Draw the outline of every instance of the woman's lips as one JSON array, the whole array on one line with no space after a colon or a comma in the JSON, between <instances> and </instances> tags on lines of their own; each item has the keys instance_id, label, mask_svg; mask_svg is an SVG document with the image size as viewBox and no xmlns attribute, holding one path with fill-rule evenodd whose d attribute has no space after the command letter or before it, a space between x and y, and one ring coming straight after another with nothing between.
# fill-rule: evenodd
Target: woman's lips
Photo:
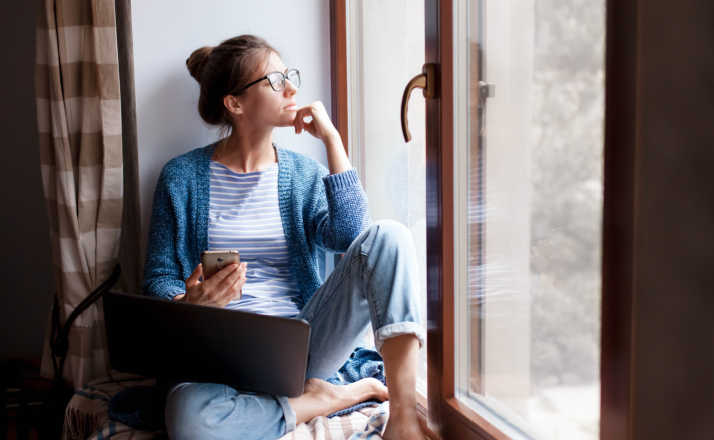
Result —
<instances>
[{"instance_id":1,"label":"woman's lips","mask_svg":"<svg viewBox=\"0 0 714 440\"><path fill-rule=\"evenodd\" d=\"M285 107L283 108L286 110L296 110L297 106L296 104L291 104Z\"/></svg>"}]
</instances>

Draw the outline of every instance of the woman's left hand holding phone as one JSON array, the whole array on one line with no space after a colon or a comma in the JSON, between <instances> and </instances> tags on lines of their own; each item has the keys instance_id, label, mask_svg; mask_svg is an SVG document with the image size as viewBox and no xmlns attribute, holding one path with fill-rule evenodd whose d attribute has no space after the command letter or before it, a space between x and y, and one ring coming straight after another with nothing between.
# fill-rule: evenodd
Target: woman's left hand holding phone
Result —
<instances>
[{"instance_id":1,"label":"woman's left hand holding phone","mask_svg":"<svg viewBox=\"0 0 714 440\"><path fill-rule=\"evenodd\" d=\"M203 274L202 265L198 264L189 278L185 281L186 289L186 293L177 295L174 300L196 304L220 307L224 307L231 301L241 298L242 288L246 281L246 276L247 264L244 262L239 264L229 264L217 272L207 280L200 281L200 278Z\"/></svg>"}]
</instances>

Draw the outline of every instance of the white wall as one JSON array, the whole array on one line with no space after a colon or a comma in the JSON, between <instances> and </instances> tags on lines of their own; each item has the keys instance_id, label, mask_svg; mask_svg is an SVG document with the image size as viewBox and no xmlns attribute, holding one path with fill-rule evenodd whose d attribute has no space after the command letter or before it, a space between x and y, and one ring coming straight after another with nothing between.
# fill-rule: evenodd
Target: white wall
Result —
<instances>
[{"instance_id":1,"label":"white wall","mask_svg":"<svg viewBox=\"0 0 714 440\"><path fill-rule=\"evenodd\" d=\"M299 106L320 99L329 110L331 105L329 23L329 4L327 0L275 0L268 2L217 0L207 2L183 0L132 1L132 21L136 99L143 242L141 256L145 255L145 241L147 237L154 188L162 166L171 158L197 147L206 145L218 139L218 131L202 121L197 110L199 87L186 68L185 61L193 50L205 45L214 46L228 38L247 33L263 37L280 52L286 66L300 68L302 76L302 85L295 97ZM326 164L323 144L305 132L297 136L289 127L275 130L274 140L277 144L306 154Z\"/></svg>"}]
</instances>

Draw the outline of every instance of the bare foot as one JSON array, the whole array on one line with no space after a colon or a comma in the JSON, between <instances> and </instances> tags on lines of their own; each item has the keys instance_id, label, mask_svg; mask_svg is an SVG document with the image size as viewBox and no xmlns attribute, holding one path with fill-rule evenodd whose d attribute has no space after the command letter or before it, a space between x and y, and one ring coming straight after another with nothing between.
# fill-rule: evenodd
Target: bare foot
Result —
<instances>
[{"instance_id":1,"label":"bare foot","mask_svg":"<svg viewBox=\"0 0 714 440\"><path fill-rule=\"evenodd\" d=\"M311 394L326 401L331 402L342 409L343 409L366 400L376 399L381 401L388 400L388 388L378 380L373 378L366 378L350 384L344 385L335 385L323 380L315 378L311 378L306 381L304 394Z\"/></svg>"},{"instance_id":2,"label":"bare foot","mask_svg":"<svg viewBox=\"0 0 714 440\"><path fill-rule=\"evenodd\" d=\"M388 399L389 395L387 387L378 380L374 378L366 378L344 386L339 386L345 394L355 396L362 396L362 399L354 401L351 405L362 402L362 401L376 399L374 400L384 401Z\"/></svg>"},{"instance_id":3,"label":"bare foot","mask_svg":"<svg viewBox=\"0 0 714 440\"><path fill-rule=\"evenodd\" d=\"M388 399L387 387L378 380L373 378L368 378L346 385L335 385L321 379L311 378L306 381L303 395L295 398L289 398L288 401L296 414L297 423L308 421L317 416L330 414L366 400L376 399L382 401Z\"/></svg>"}]
</instances>

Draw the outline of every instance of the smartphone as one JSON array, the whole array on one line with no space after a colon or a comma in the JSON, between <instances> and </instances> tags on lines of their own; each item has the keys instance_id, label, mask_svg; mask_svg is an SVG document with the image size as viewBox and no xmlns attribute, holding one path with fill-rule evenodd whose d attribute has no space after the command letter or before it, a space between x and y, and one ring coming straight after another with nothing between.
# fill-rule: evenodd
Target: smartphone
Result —
<instances>
[{"instance_id":1,"label":"smartphone","mask_svg":"<svg viewBox=\"0 0 714 440\"><path fill-rule=\"evenodd\" d=\"M208 250L201 253L201 260L203 271L203 279L205 280L209 278L224 267L233 263L240 264L240 255L238 250L218 250L208 251Z\"/></svg>"}]
</instances>

